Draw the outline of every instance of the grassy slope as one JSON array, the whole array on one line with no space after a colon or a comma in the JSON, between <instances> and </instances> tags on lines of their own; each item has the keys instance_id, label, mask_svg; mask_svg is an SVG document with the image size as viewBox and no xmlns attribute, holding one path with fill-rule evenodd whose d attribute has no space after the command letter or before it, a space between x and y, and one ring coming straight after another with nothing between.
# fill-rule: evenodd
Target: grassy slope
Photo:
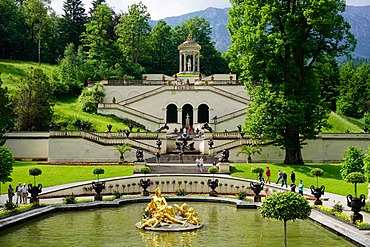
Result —
<instances>
[{"instance_id":1,"label":"grassy slope","mask_svg":"<svg viewBox=\"0 0 370 247\"><path fill-rule=\"evenodd\" d=\"M36 184L40 183L43 184L43 187L47 187L62 184L96 179L93 174L92 170L98 166L74 166L44 165L40 165L35 162L16 162L13 168L12 178L13 180L11 184L15 187L18 182L29 184L29 183L33 183L33 176L29 176L29 169L36 167L42 170L42 174L36 177ZM99 176L101 178L106 178L133 175L134 166L104 166L105 173ZM5 185L1 184L2 186L2 193L5 193L9 183L5 183Z\"/></svg>"},{"instance_id":2,"label":"grassy slope","mask_svg":"<svg viewBox=\"0 0 370 247\"><path fill-rule=\"evenodd\" d=\"M348 117L343 117L333 112L329 115L328 122L332 128L328 129L323 128L323 132L339 133L343 133L347 130L351 132L352 133L361 133L363 132L362 128L366 125L360 120L355 119Z\"/></svg>"},{"instance_id":3,"label":"grassy slope","mask_svg":"<svg viewBox=\"0 0 370 247\"><path fill-rule=\"evenodd\" d=\"M342 180L340 173L341 165L339 164L314 164L296 165L274 164L233 164L232 170L232 176L244 178L256 179L256 175L250 172L252 166L259 166L266 170L266 167L269 166L271 170L271 181L276 182L277 178L278 170L286 171L288 175L288 186L290 183L290 174L293 169L296 174L296 183L302 180L306 189L312 185L316 186L316 177L310 175L310 171L314 168L320 168L324 170L324 176L318 178L319 186L323 185L326 187L326 191L342 195L354 194L354 185L346 182ZM358 194L363 194L367 195L367 189L368 183L363 184L357 184Z\"/></svg>"},{"instance_id":4,"label":"grassy slope","mask_svg":"<svg viewBox=\"0 0 370 247\"><path fill-rule=\"evenodd\" d=\"M55 71L56 65L44 64L39 65L38 63L34 62L30 62L10 60L6 60L0 59L0 66L1 78L5 86L9 88L10 93L15 93L20 79L25 77L29 71L30 67L37 68L41 68L48 77L51 78L56 74Z\"/></svg>"}]
</instances>

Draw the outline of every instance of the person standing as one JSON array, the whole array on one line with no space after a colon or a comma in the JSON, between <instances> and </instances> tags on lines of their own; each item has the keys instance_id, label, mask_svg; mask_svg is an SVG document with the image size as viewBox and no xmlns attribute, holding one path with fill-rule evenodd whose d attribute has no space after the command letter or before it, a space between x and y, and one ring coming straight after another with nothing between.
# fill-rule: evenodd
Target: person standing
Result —
<instances>
[{"instance_id":1,"label":"person standing","mask_svg":"<svg viewBox=\"0 0 370 247\"><path fill-rule=\"evenodd\" d=\"M17 203L22 203L22 186L20 182L18 182L18 185L16 187L16 192L17 196L16 197L16 203L19 204Z\"/></svg>"},{"instance_id":2,"label":"person standing","mask_svg":"<svg viewBox=\"0 0 370 247\"><path fill-rule=\"evenodd\" d=\"M271 183L270 179L271 173L271 169L270 171L269 167L267 167L266 172L266 183L270 183L269 184Z\"/></svg>"},{"instance_id":3,"label":"person standing","mask_svg":"<svg viewBox=\"0 0 370 247\"><path fill-rule=\"evenodd\" d=\"M281 186L282 188L284 184L285 185L287 189L287 173L284 171L283 170L282 177L282 182Z\"/></svg>"},{"instance_id":4,"label":"person standing","mask_svg":"<svg viewBox=\"0 0 370 247\"><path fill-rule=\"evenodd\" d=\"M296 176L294 172L295 171L291 171L291 177L290 175L291 181L291 182L295 184Z\"/></svg>"},{"instance_id":5,"label":"person standing","mask_svg":"<svg viewBox=\"0 0 370 247\"><path fill-rule=\"evenodd\" d=\"M21 189L22 193L22 201L25 205L27 202L28 191L27 188L26 183L24 183Z\"/></svg>"},{"instance_id":6,"label":"person standing","mask_svg":"<svg viewBox=\"0 0 370 247\"><path fill-rule=\"evenodd\" d=\"M200 170L200 161L198 156L195 161L198 173Z\"/></svg>"},{"instance_id":7,"label":"person standing","mask_svg":"<svg viewBox=\"0 0 370 247\"><path fill-rule=\"evenodd\" d=\"M204 161L202 157L202 155L199 160L199 165L201 173L203 169L203 167L204 163L203 165Z\"/></svg>"},{"instance_id":8,"label":"person standing","mask_svg":"<svg viewBox=\"0 0 370 247\"><path fill-rule=\"evenodd\" d=\"M183 153L181 150L179 153L179 163L183 163L181 164L185 163L183 161Z\"/></svg>"},{"instance_id":9,"label":"person standing","mask_svg":"<svg viewBox=\"0 0 370 247\"><path fill-rule=\"evenodd\" d=\"M296 185L294 185L296 184L292 182L290 185L291 191L291 192L295 192Z\"/></svg>"},{"instance_id":10,"label":"person standing","mask_svg":"<svg viewBox=\"0 0 370 247\"><path fill-rule=\"evenodd\" d=\"M8 193L8 202L12 203L13 197L15 194L14 195L14 190L11 184L9 184Z\"/></svg>"},{"instance_id":11,"label":"person standing","mask_svg":"<svg viewBox=\"0 0 370 247\"><path fill-rule=\"evenodd\" d=\"M282 174L283 175L280 169L278 171L278 178L276 182L276 184L279 184L279 182L282 178Z\"/></svg>"},{"instance_id":12,"label":"person standing","mask_svg":"<svg viewBox=\"0 0 370 247\"><path fill-rule=\"evenodd\" d=\"M160 155L161 157L160 151L157 151L156 156L156 161L158 167L160 164Z\"/></svg>"},{"instance_id":13,"label":"person standing","mask_svg":"<svg viewBox=\"0 0 370 247\"><path fill-rule=\"evenodd\" d=\"M260 182L265 182L264 177L264 175L262 171L260 174L259 172L259 178Z\"/></svg>"},{"instance_id":14,"label":"person standing","mask_svg":"<svg viewBox=\"0 0 370 247\"><path fill-rule=\"evenodd\" d=\"M302 181L303 180L300 180L298 186L298 190L299 194L303 196L303 191L304 185Z\"/></svg>"}]
</instances>

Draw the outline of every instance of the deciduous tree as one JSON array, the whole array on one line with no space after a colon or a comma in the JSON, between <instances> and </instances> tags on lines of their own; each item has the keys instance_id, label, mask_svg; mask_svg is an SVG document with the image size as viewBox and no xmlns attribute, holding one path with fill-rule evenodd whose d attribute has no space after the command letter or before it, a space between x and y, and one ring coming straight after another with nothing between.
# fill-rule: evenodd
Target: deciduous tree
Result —
<instances>
[{"instance_id":1,"label":"deciduous tree","mask_svg":"<svg viewBox=\"0 0 370 247\"><path fill-rule=\"evenodd\" d=\"M13 125L13 120L11 108L11 102L9 94L8 96L8 92L7 88L3 88L2 86L1 73L0 74L0 124L0 146L4 145L6 140L4 137L4 133L9 130L10 130Z\"/></svg>"},{"instance_id":2,"label":"deciduous tree","mask_svg":"<svg viewBox=\"0 0 370 247\"><path fill-rule=\"evenodd\" d=\"M246 0L242 1L232 1L228 29L231 35L232 44L229 48L232 69L240 73L240 79L244 82L253 101L247 111L245 129L255 137L264 140L274 140L286 153L284 163L289 164L304 164L300 151L305 139L314 139L318 131L316 128L328 114L320 104L320 86L314 72L316 64L325 56L334 57L344 55L353 50L355 42L353 35L349 31L350 27L340 14L345 8L345 2L341 0L325 0L317 1L295 0Z\"/></svg>"}]
</instances>

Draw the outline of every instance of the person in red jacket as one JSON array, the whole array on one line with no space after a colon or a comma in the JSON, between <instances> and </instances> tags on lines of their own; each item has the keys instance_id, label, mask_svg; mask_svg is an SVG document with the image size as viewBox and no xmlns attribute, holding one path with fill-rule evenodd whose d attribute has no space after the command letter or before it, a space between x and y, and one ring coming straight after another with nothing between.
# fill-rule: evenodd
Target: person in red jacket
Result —
<instances>
[{"instance_id":1,"label":"person in red jacket","mask_svg":"<svg viewBox=\"0 0 370 247\"><path fill-rule=\"evenodd\" d=\"M266 183L269 183L270 185L271 181L270 180L271 172L269 168L270 167L267 167L266 172Z\"/></svg>"}]
</instances>

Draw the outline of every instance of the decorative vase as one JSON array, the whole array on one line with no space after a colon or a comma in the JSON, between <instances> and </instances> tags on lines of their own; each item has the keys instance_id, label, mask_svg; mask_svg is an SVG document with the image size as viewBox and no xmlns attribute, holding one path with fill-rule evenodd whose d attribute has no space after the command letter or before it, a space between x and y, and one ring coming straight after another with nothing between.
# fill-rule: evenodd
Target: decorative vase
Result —
<instances>
[{"instance_id":1,"label":"decorative vase","mask_svg":"<svg viewBox=\"0 0 370 247\"><path fill-rule=\"evenodd\" d=\"M311 193L316 199L314 203L316 205L322 205L322 201L320 199L321 196L324 195L325 187L323 184L320 188L315 188L312 184L310 188L311 189Z\"/></svg>"},{"instance_id":2,"label":"decorative vase","mask_svg":"<svg viewBox=\"0 0 370 247\"><path fill-rule=\"evenodd\" d=\"M96 193L94 196L94 201L102 201L102 197L101 193L104 188L105 190L105 182L99 182L99 181L97 182L93 181L92 184L92 186Z\"/></svg>"},{"instance_id":3,"label":"decorative vase","mask_svg":"<svg viewBox=\"0 0 370 247\"><path fill-rule=\"evenodd\" d=\"M365 195L361 194L359 198L353 198L352 195L348 194L346 198L347 198L347 206L352 208L350 209L354 212L352 216L351 214L351 222L355 224L358 219L361 223L363 221L363 217L362 214L358 213L360 212L362 207L365 206Z\"/></svg>"},{"instance_id":4,"label":"decorative vase","mask_svg":"<svg viewBox=\"0 0 370 247\"><path fill-rule=\"evenodd\" d=\"M212 189L209 194L211 196L212 196L216 197L218 194L219 193L215 190L218 186L218 179L214 180L209 179L208 182L208 186Z\"/></svg>"},{"instance_id":5,"label":"decorative vase","mask_svg":"<svg viewBox=\"0 0 370 247\"><path fill-rule=\"evenodd\" d=\"M142 195L145 196L149 196L149 191L148 193L147 189L150 185L150 179L144 180L145 179L141 179L139 184L143 189Z\"/></svg>"},{"instance_id":6,"label":"decorative vase","mask_svg":"<svg viewBox=\"0 0 370 247\"><path fill-rule=\"evenodd\" d=\"M254 196L254 202L261 202L261 196L258 194L263 190L264 184L262 183L256 183L252 182L251 181L250 186L253 191L255 195Z\"/></svg>"},{"instance_id":7,"label":"decorative vase","mask_svg":"<svg viewBox=\"0 0 370 247\"><path fill-rule=\"evenodd\" d=\"M42 192L42 184L38 184L38 186L33 186L32 184L28 184L28 192L30 192L31 196L30 203L34 203L37 204L39 203L38 194Z\"/></svg>"}]
</instances>

